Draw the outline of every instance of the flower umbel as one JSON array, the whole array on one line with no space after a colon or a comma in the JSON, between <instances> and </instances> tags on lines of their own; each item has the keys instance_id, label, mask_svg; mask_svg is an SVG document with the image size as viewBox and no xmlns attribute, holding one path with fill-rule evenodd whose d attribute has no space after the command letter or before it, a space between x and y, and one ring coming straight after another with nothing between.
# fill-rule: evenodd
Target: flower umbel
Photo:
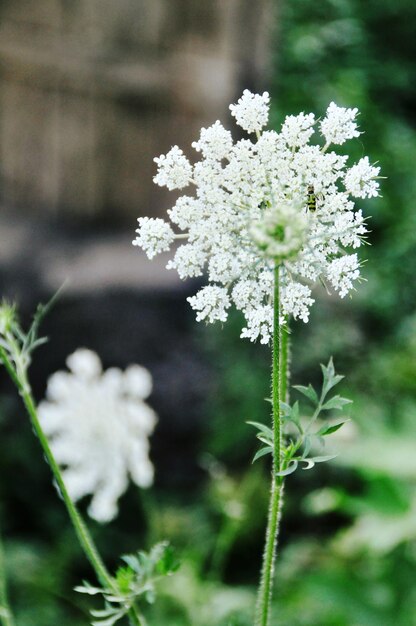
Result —
<instances>
[{"instance_id":1,"label":"flower umbel","mask_svg":"<svg viewBox=\"0 0 416 626\"><path fill-rule=\"evenodd\" d=\"M124 372L116 368L111 368L103 372L99 357L91 350L79 349L67 358L68 372L58 371L49 378L47 389L47 400L41 402L38 408L39 419L44 430L50 439L50 445L57 462L64 467L63 476L67 488L72 498L77 500L88 494L93 494L89 510L90 516L101 522L107 522L117 514L117 500L127 487L129 474L138 487L149 487L153 481L153 467L148 456L149 448L148 437L153 431L156 421L156 414L144 401L151 392L152 382L149 372L139 365L131 365Z\"/></svg>"},{"instance_id":2,"label":"flower umbel","mask_svg":"<svg viewBox=\"0 0 416 626\"><path fill-rule=\"evenodd\" d=\"M176 269L181 279L200 276L207 270L209 284L188 300L197 313L197 319L209 322L226 320L231 305L242 311L246 320L241 336L268 343L272 335L273 307L273 274L276 263L280 265L280 287L283 324L287 315L308 322L309 310L314 301L311 290L316 281L327 283L342 297L349 293L360 274L358 256L347 249L360 247L367 231L362 212L355 210L353 199L377 196L379 192L378 177L380 168L372 166L366 156L348 169L346 157L329 149L331 144L340 145L360 135L356 121L358 110L339 107L332 102L319 125L323 146L309 143L315 132L316 120L312 113L286 117L280 131L262 131L268 120L269 94L257 95L245 90L238 103L229 107L238 125L248 132L256 134L256 141L242 139L233 144L231 134L217 121L209 128L203 128L198 141L192 145L203 156L193 167L176 145L165 157L157 158L158 172L154 180L158 184L173 189L194 185L195 194L181 196L168 214L173 226L161 219L140 218L134 245L141 246L150 258L167 249L175 239L187 239L177 249L167 268Z\"/></svg>"}]
</instances>

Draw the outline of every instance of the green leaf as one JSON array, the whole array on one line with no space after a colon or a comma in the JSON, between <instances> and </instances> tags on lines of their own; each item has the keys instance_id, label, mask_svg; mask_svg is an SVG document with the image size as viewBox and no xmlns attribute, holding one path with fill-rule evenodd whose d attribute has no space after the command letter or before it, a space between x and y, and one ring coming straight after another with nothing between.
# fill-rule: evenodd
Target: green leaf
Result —
<instances>
[{"instance_id":1,"label":"green leaf","mask_svg":"<svg viewBox=\"0 0 416 626\"><path fill-rule=\"evenodd\" d=\"M331 460L337 456L338 455L328 455L324 456L318 456L314 457L304 458L300 461L305 464L305 466L301 468L304 470L308 470L313 468L316 463L320 463Z\"/></svg>"},{"instance_id":2,"label":"green leaf","mask_svg":"<svg viewBox=\"0 0 416 626\"><path fill-rule=\"evenodd\" d=\"M324 405L323 405L321 410L342 410L345 405L352 403L352 401L346 398L344 398L338 395L337 395L329 399Z\"/></svg>"},{"instance_id":3,"label":"green leaf","mask_svg":"<svg viewBox=\"0 0 416 626\"><path fill-rule=\"evenodd\" d=\"M327 366L321 365L324 380L322 390L322 397L325 398L330 389L331 389L341 381L345 376L335 374L335 370L332 357L331 357L329 361Z\"/></svg>"},{"instance_id":4,"label":"green leaf","mask_svg":"<svg viewBox=\"0 0 416 626\"><path fill-rule=\"evenodd\" d=\"M295 424L299 424L299 416L300 412L299 407L299 402L297 401L293 404L292 409L290 415L290 420L294 422Z\"/></svg>"},{"instance_id":5,"label":"green leaf","mask_svg":"<svg viewBox=\"0 0 416 626\"><path fill-rule=\"evenodd\" d=\"M300 392L301 393L309 399L312 403L312 404L316 405L319 403L319 399L317 394L315 390L311 384L309 384L308 387L301 385L293 385L293 388Z\"/></svg>"},{"instance_id":6,"label":"green leaf","mask_svg":"<svg viewBox=\"0 0 416 626\"><path fill-rule=\"evenodd\" d=\"M180 562L176 555L175 550L170 545L166 545L164 553L162 557L156 565L156 571L159 575L166 576L170 575L178 570L180 566Z\"/></svg>"},{"instance_id":7,"label":"green leaf","mask_svg":"<svg viewBox=\"0 0 416 626\"><path fill-rule=\"evenodd\" d=\"M308 435L306 435L303 442L303 453L302 458L304 458L308 455L312 445L312 436Z\"/></svg>"},{"instance_id":8,"label":"green leaf","mask_svg":"<svg viewBox=\"0 0 416 626\"><path fill-rule=\"evenodd\" d=\"M136 573L132 568L128 566L128 567L119 567L116 573L116 578L117 586L121 593L126 594L128 593L134 580L136 577Z\"/></svg>"},{"instance_id":9,"label":"green leaf","mask_svg":"<svg viewBox=\"0 0 416 626\"><path fill-rule=\"evenodd\" d=\"M291 405L285 402L281 401L280 404L280 408L282 412L282 416L284 417L290 414L291 410Z\"/></svg>"},{"instance_id":10,"label":"green leaf","mask_svg":"<svg viewBox=\"0 0 416 626\"><path fill-rule=\"evenodd\" d=\"M94 595L101 594L106 591L105 590L97 587L94 587L87 582L83 580L83 585L77 586L73 589L76 591L80 593L88 594L89 595Z\"/></svg>"},{"instance_id":11,"label":"green leaf","mask_svg":"<svg viewBox=\"0 0 416 626\"><path fill-rule=\"evenodd\" d=\"M252 463L253 463L259 459L267 454L271 454L273 451L273 450L272 446L266 446L262 448L261 448L258 450L253 458Z\"/></svg>"},{"instance_id":12,"label":"green leaf","mask_svg":"<svg viewBox=\"0 0 416 626\"><path fill-rule=\"evenodd\" d=\"M275 473L276 476L285 476L289 475L295 471L297 469L298 465L298 461L296 460L292 460L289 465L286 469Z\"/></svg>"},{"instance_id":13,"label":"green leaf","mask_svg":"<svg viewBox=\"0 0 416 626\"><path fill-rule=\"evenodd\" d=\"M261 432L272 440L273 440L273 433L272 429L264 424L256 422L248 421L247 424L251 425L258 429Z\"/></svg>"},{"instance_id":14,"label":"green leaf","mask_svg":"<svg viewBox=\"0 0 416 626\"><path fill-rule=\"evenodd\" d=\"M322 437L333 433L340 429L346 422L350 421L349 419L345 419L341 421L331 425L324 425L316 434L317 436L321 436Z\"/></svg>"},{"instance_id":15,"label":"green leaf","mask_svg":"<svg viewBox=\"0 0 416 626\"><path fill-rule=\"evenodd\" d=\"M138 558L134 555L124 555L120 558L137 574L142 574L143 572L142 566Z\"/></svg>"},{"instance_id":16,"label":"green leaf","mask_svg":"<svg viewBox=\"0 0 416 626\"><path fill-rule=\"evenodd\" d=\"M145 594L145 600L150 604L154 604L154 603L156 599L156 595L154 589L148 589Z\"/></svg>"},{"instance_id":17,"label":"green leaf","mask_svg":"<svg viewBox=\"0 0 416 626\"><path fill-rule=\"evenodd\" d=\"M273 440L269 437L267 437L263 435L260 433L259 432L256 436L257 439L261 442L267 445L273 445Z\"/></svg>"},{"instance_id":18,"label":"green leaf","mask_svg":"<svg viewBox=\"0 0 416 626\"><path fill-rule=\"evenodd\" d=\"M108 617L116 615L120 613L120 608L118 607L109 607L103 610L98 610L92 609L90 612L93 617L101 618L104 617Z\"/></svg>"},{"instance_id":19,"label":"green leaf","mask_svg":"<svg viewBox=\"0 0 416 626\"><path fill-rule=\"evenodd\" d=\"M293 405L291 408L290 405L285 405L285 412L282 416L282 418L286 421L290 421L294 423L299 428L300 424L299 415L300 414L299 403L297 400ZM286 408L287 406L288 410Z\"/></svg>"},{"instance_id":20,"label":"green leaf","mask_svg":"<svg viewBox=\"0 0 416 626\"><path fill-rule=\"evenodd\" d=\"M112 626L123 617L127 613L123 610L121 610L115 615L106 619L98 621L95 621L91 622L91 626Z\"/></svg>"},{"instance_id":21,"label":"green leaf","mask_svg":"<svg viewBox=\"0 0 416 626\"><path fill-rule=\"evenodd\" d=\"M332 455L326 455L311 457L305 460L314 462L315 463L320 463L332 460L338 456L339 455L336 454Z\"/></svg>"}]
</instances>

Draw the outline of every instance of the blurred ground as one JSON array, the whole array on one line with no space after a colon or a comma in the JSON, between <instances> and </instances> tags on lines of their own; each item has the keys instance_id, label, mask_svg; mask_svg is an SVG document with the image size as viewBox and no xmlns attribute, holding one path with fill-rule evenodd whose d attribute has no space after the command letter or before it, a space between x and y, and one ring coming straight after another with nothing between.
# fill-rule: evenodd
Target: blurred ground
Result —
<instances>
[{"instance_id":1,"label":"blurred ground","mask_svg":"<svg viewBox=\"0 0 416 626\"><path fill-rule=\"evenodd\" d=\"M19 299L28 297L27 288L30 283L32 300L36 299L35 289L40 293L55 292L65 283L65 294L90 294L99 290L115 288L128 288L133 289L146 287L150 289L167 288L175 289L180 287L181 282L176 273L166 271L167 255L158 256L151 264L143 252L130 244L134 238L135 221L130 230L112 229L86 228L75 222L70 223L40 216L21 215L15 211L7 210L3 208L0 213L0 278L2 286L1 293L5 296Z\"/></svg>"}]
</instances>

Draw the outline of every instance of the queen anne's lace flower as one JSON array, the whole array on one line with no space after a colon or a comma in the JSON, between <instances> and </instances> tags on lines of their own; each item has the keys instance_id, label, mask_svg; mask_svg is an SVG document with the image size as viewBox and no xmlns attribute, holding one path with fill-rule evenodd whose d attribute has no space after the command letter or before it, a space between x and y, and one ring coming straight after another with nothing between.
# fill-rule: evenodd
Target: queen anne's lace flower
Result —
<instances>
[{"instance_id":1,"label":"queen anne's lace flower","mask_svg":"<svg viewBox=\"0 0 416 626\"><path fill-rule=\"evenodd\" d=\"M153 467L148 456L149 448L148 437L153 431L156 421L156 414L144 401L152 390L152 380L148 370L138 365L131 365L124 372L114 367L103 372L99 357L91 350L79 349L67 358L68 372L58 371L48 379L47 400L41 402L38 408L39 419L46 434L50 439L50 445L57 462L63 467L63 479L72 498L76 501L88 494L92 495L89 511L90 516L101 522L107 522L117 514L117 500L127 487L129 474L138 487L149 487L153 481Z\"/></svg>"},{"instance_id":2,"label":"queen anne's lace flower","mask_svg":"<svg viewBox=\"0 0 416 626\"><path fill-rule=\"evenodd\" d=\"M155 180L161 185L172 186L172 179L167 180L166 161L172 162L172 150L178 163L185 159L184 176L195 188L195 196L183 195L168 213L171 220L182 232L176 236L188 242L179 246L168 268L177 270L182 278L201 275L207 269L209 284L188 300L197 313L197 319L209 322L225 321L232 303L245 315L246 323L241 336L267 343L273 333L273 285L275 264L280 264L281 321L291 315L307 323L312 302L311 289L317 280L325 282L343 297L353 288L353 282L360 277L358 257L345 248L359 248L367 231L361 211L355 211L351 197L369 197L378 195L378 167L371 166L367 156L348 169L347 157L330 150L330 144L340 144L359 135L356 122L357 109L343 108L331 103L319 125L325 147L309 144L316 124L314 115L304 113L286 118L280 132L262 130L268 120L269 94L255 95L246 90L236 105L230 105L231 113L242 128L257 135L256 141L244 139L232 144L230 135L218 121L210 128L202 129L199 141L192 144L203 156L192 168L178 148L173 148L167 156L158 160L159 170ZM159 219L139 222L138 235L134 243L144 248L150 257L167 247L175 236L168 223L163 230Z\"/></svg>"}]
</instances>

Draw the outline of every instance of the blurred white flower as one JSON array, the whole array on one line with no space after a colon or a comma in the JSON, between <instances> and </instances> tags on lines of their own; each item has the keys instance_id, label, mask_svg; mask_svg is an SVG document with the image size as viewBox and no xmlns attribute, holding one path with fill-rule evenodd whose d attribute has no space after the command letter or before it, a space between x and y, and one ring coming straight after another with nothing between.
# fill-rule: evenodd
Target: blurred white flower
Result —
<instances>
[{"instance_id":1,"label":"blurred white flower","mask_svg":"<svg viewBox=\"0 0 416 626\"><path fill-rule=\"evenodd\" d=\"M236 104L230 106L232 115L243 129L257 135L254 141L245 138L233 143L230 133L218 121L209 128L202 128L199 140L192 145L203 156L193 167L176 146L163 158L157 159L158 171L154 181L169 188L178 187L178 171L181 185L187 180L195 191L194 195L183 195L168 212L171 223L155 218L140 218L134 244L142 247L150 258L169 247L174 239L181 240L173 258L168 263L167 268L176 270L182 279L201 276L206 270L209 284L188 299L200 322L226 321L231 304L242 311L247 322L240 336L268 344L273 334L273 282L276 263L280 267L281 323L289 316L308 322L310 308L315 300L311 296L314 283L330 284L342 298L351 290L360 273L358 257L347 248L357 249L362 243L368 230L361 211L356 211L351 197L370 197L379 195L379 167L372 166L367 157L347 168L348 157L329 149L331 144L339 145L360 135L356 121L358 110L330 104L324 117L318 124L313 113L287 116L279 132L262 130L269 120L269 94L253 94L246 90ZM324 147L310 142L317 128L321 131Z\"/></svg>"},{"instance_id":2,"label":"blurred white flower","mask_svg":"<svg viewBox=\"0 0 416 626\"><path fill-rule=\"evenodd\" d=\"M157 420L156 414L144 401L150 394L152 387L151 375L146 369L138 365L131 365L124 372L116 368L111 368L103 372L101 362L97 354L87 349L79 349L67 358L68 371L55 372L48 380L46 399L38 407L39 418L57 462L63 467L63 479L72 498L76 501L88 494L93 495L88 512L96 521L107 522L114 518L118 512L117 500L127 488L129 476L140 487L149 487L153 481L153 467L149 459L149 436L152 432Z\"/></svg>"}]
</instances>

